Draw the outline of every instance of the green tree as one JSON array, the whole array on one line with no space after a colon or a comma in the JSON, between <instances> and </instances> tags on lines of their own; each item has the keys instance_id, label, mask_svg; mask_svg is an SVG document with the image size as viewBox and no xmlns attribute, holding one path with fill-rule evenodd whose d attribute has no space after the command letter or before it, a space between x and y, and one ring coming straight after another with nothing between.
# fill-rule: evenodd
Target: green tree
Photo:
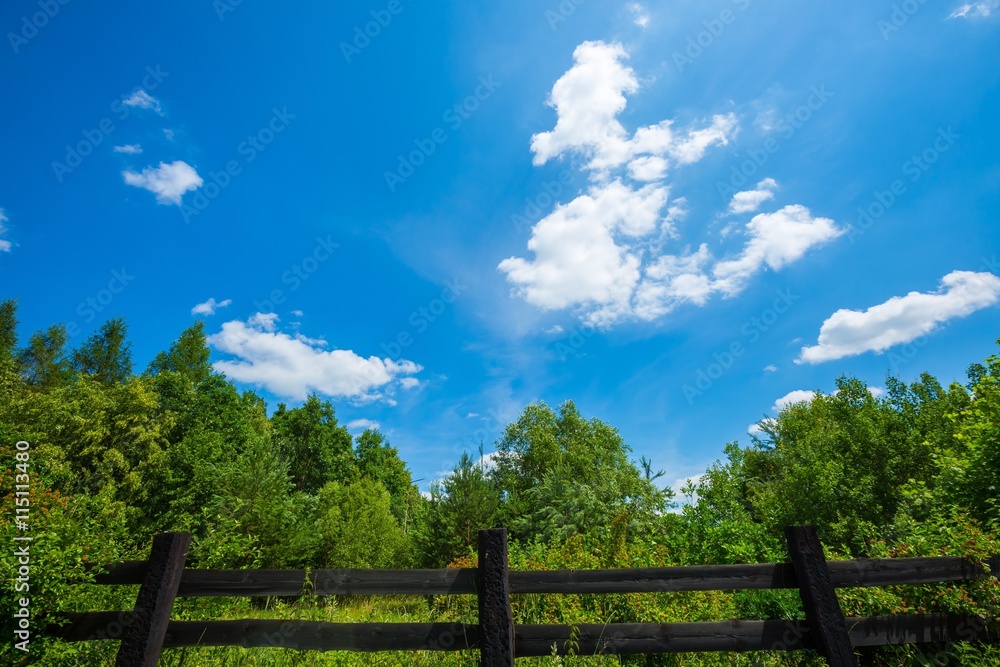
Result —
<instances>
[{"instance_id":1,"label":"green tree","mask_svg":"<svg viewBox=\"0 0 1000 667\"><path fill-rule=\"evenodd\" d=\"M498 446L494 479L506 500L503 510L503 520L519 538L552 540L576 534L592 535L600 539L608 539L612 521L625 519L629 535L656 529L660 524L658 518L667 507L673 492L656 488L648 476L643 476L628 457L630 450L615 428L597 419L585 420L571 401L566 401L556 413L544 403L529 405L516 422L508 425Z\"/></svg>"},{"instance_id":2,"label":"green tree","mask_svg":"<svg viewBox=\"0 0 1000 667\"><path fill-rule=\"evenodd\" d=\"M106 321L79 349L72 351L71 364L76 372L92 376L100 382L120 384L126 381L132 374L131 346L127 339L127 325L121 317Z\"/></svg>"},{"instance_id":3,"label":"green tree","mask_svg":"<svg viewBox=\"0 0 1000 667\"><path fill-rule=\"evenodd\" d=\"M389 493L392 500L392 508L398 519L404 521L413 495L416 491L412 484L412 479L404 461L399 457L398 450L390 445L378 430L367 429L355 440L355 453L357 469L361 477L367 477L382 484Z\"/></svg>"},{"instance_id":4,"label":"green tree","mask_svg":"<svg viewBox=\"0 0 1000 667\"><path fill-rule=\"evenodd\" d=\"M17 359L17 346L18 338L16 329L18 324L16 315L17 307L17 303L12 299L8 299L0 302L0 365L12 363Z\"/></svg>"},{"instance_id":5,"label":"green tree","mask_svg":"<svg viewBox=\"0 0 1000 667\"><path fill-rule=\"evenodd\" d=\"M60 324L51 326L46 330L37 332L30 337L27 346L18 353L18 361L22 375L29 386L37 390L49 390L68 381L72 373L69 361L64 354L67 338L66 327Z\"/></svg>"},{"instance_id":6,"label":"green tree","mask_svg":"<svg viewBox=\"0 0 1000 667\"><path fill-rule=\"evenodd\" d=\"M210 356L210 351L207 345L203 322L199 320L193 325L184 331L178 339L172 343L168 351L158 353L150 364L147 372L153 375L157 375L163 372L171 372L176 373L186 378L196 385L207 380L212 373L212 368L209 362Z\"/></svg>"},{"instance_id":7,"label":"green tree","mask_svg":"<svg viewBox=\"0 0 1000 667\"><path fill-rule=\"evenodd\" d=\"M288 410L284 404L280 404L271 419L274 442L283 459L288 462L294 485L299 491L314 494L327 482L336 481L347 483L357 478L358 473L352 446L352 439L347 429L338 424L333 406L327 401L322 401L313 393L301 407Z\"/></svg>"},{"instance_id":8,"label":"green tree","mask_svg":"<svg viewBox=\"0 0 1000 667\"><path fill-rule=\"evenodd\" d=\"M440 482L431 485L429 502L417 535L417 541L424 563L429 566L444 566L457 557L464 556L477 544L479 530L493 527L499 523L502 499L499 490L482 463L475 463L468 453L463 453L460 460L451 473Z\"/></svg>"},{"instance_id":9,"label":"green tree","mask_svg":"<svg viewBox=\"0 0 1000 667\"><path fill-rule=\"evenodd\" d=\"M319 562L321 566L337 568L379 568L406 567L409 563L409 540L392 512L390 495L381 483L369 478L362 478L348 485L330 481L321 490L318 497L318 510L317 531L320 537Z\"/></svg>"}]
</instances>

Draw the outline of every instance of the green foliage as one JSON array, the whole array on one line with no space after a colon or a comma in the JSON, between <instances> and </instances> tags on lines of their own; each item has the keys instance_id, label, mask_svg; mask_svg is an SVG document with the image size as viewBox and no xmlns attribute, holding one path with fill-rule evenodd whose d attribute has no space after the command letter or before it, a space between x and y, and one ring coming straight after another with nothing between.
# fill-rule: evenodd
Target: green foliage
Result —
<instances>
[{"instance_id":1,"label":"green foliage","mask_svg":"<svg viewBox=\"0 0 1000 667\"><path fill-rule=\"evenodd\" d=\"M117 318L108 321L78 349L72 352L71 363L74 370L78 373L91 376L100 382L111 384L125 382L131 374L132 368L130 345L127 340L127 326L123 319Z\"/></svg>"},{"instance_id":2,"label":"green foliage","mask_svg":"<svg viewBox=\"0 0 1000 667\"><path fill-rule=\"evenodd\" d=\"M611 425L581 416L571 401L554 410L542 403L529 405L504 432L493 457L463 455L448 476L431 486L427 499L419 493L399 452L373 429L352 440L329 402L312 395L300 407L279 406L270 418L263 400L213 371L203 324L190 326L138 376L132 373L125 321L109 320L77 350L66 354L66 330L59 324L34 334L18 348L16 303L0 301L0 474L5 502L13 503L13 442L31 442L32 608L41 614L92 609L125 609L134 601L135 587L93 587L89 564L146 558L152 535L161 530L188 530L196 536L188 560L192 567L243 568L474 566L477 531L500 524L511 528L510 558L513 569L578 569L785 561L783 527L795 523L815 523L831 558L955 555L980 562L1000 548L1000 356L970 367L968 384L945 387L926 373L910 384L890 376L885 396L874 397L858 379L840 378L837 393L786 408L747 446L729 443L718 461L683 493L694 501L671 514L673 491L659 488L649 461L634 464L624 439ZM654 622L799 617L802 611L795 590L625 595L524 595L513 598L515 621L522 623ZM174 609L181 618L305 617L313 620L475 623L475 599L463 595L436 599L264 602L189 599ZM839 598L848 615L945 612L1000 617L1000 584L991 579L959 586L944 584L842 590ZM475 664L472 654L357 655L207 648L164 653L163 664L357 665L366 664ZM525 664L636 665L772 665L819 664L812 654L678 654L617 658L581 655L574 649L567 655L525 660ZM1000 664L997 648L959 643L874 648L864 656L872 665L957 664L979 667ZM39 636L24 664L67 665L113 663L114 642L71 644ZM18 530L9 511L0 514L0 538L10 543ZM17 566L9 549L0 555L5 581ZM9 620L14 602L10 594L0 599L0 612ZM0 662L14 656L9 641L0 646Z\"/></svg>"},{"instance_id":3,"label":"green foliage","mask_svg":"<svg viewBox=\"0 0 1000 667\"><path fill-rule=\"evenodd\" d=\"M630 531L638 533L656 529L655 517L667 508L672 492L659 490L628 459L629 448L615 429L597 419L585 420L571 401L566 401L556 413L544 403L529 405L515 423L509 425L499 443L494 476L497 486L506 499L500 517L518 539L551 541L578 534L608 537L609 528L616 517L627 516Z\"/></svg>"},{"instance_id":4,"label":"green foliage","mask_svg":"<svg viewBox=\"0 0 1000 667\"><path fill-rule=\"evenodd\" d=\"M347 483L357 478L358 470L352 451L351 437L345 428L338 424L333 406L327 401L322 401L314 394L309 396L302 407L289 410L281 403L272 418L274 442L283 459L288 461L294 485L299 490L313 495L326 483L332 481Z\"/></svg>"},{"instance_id":5,"label":"green foliage","mask_svg":"<svg viewBox=\"0 0 1000 667\"><path fill-rule=\"evenodd\" d=\"M417 539L424 564L433 567L440 567L461 556L467 555L475 547L479 530L493 527L498 524L502 503L501 496L494 482L488 475L483 465L475 463L467 453L463 453L456 467L444 480L431 486L429 503L423 523L423 530L418 532Z\"/></svg>"},{"instance_id":6,"label":"green foliage","mask_svg":"<svg viewBox=\"0 0 1000 667\"><path fill-rule=\"evenodd\" d=\"M409 542L392 511L392 498L381 482L366 477L347 485L330 482L319 492L317 530L320 536L319 563L321 567L342 568L376 568L405 567L409 560Z\"/></svg>"}]
</instances>

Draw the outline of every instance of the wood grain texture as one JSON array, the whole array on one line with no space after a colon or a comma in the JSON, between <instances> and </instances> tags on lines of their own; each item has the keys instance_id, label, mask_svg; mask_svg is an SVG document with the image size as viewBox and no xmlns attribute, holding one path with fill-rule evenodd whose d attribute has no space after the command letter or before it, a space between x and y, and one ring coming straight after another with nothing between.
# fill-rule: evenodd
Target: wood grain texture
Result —
<instances>
[{"instance_id":1,"label":"wood grain texture","mask_svg":"<svg viewBox=\"0 0 1000 667\"><path fill-rule=\"evenodd\" d=\"M188 533L160 533L154 538L145 578L140 588L134 609L117 654L115 667L154 667L158 662L174 602L179 586L192 536Z\"/></svg>"},{"instance_id":2,"label":"wood grain texture","mask_svg":"<svg viewBox=\"0 0 1000 667\"><path fill-rule=\"evenodd\" d=\"M823 550L814 526L791 526L784 529L789 552L796 575L809 629L809 635L819 653L824 656L831 667L857 667L858 663L851 642L846 623L832 583Z\"/></svg>"}]
</instances>

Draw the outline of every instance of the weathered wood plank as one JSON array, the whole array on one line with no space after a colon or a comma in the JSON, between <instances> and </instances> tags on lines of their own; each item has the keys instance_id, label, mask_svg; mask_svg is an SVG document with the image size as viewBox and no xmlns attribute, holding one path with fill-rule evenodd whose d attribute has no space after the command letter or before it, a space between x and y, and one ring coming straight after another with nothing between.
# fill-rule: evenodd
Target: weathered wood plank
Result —
<instances>
[{"instance_id":1,"label":"weathered wood plank","mask_svg":"<svg viewBox=\"0 0 1000 667\"><path fill-rule=\"evenodd\" d=\"M846 623L832 584L823 550L814 526L788 526L785 531L789 554L800 585L799 589L809 628L809 636L816 645L816 649L832 667L857 667L857 660L852 647Z\"/></svg>"},{"instance_id":2,"label":"weathered wood plank","mask_svg":"<svg viewBox=\"0 0 1000 667\"><path fill-rule=\"evenodd\" d=\"M507 531L503 528L478 531L478 563L476 583L477 587L479 621L480 663L482 667L514 667L514 626L509 596Z\"/></svg>"},{"instance_id":3,"label":"weathered wood plank","mask_svg":"<svg viewBox=\"0 0 1000 667\"><path fill-rule=\"evenodd\" d=\"M318 622L251 619L230 621L170 621L163 647L204 646L282 647L299 650L334 650L367 651L415 650L448 651L478 648L478 626L458 624L335 624ZM580 654L663 652L748 651L762 650L785 651L814 648L805 621L772 620L653 624L579 624ZM948 614L846 618L853 646L960 641L981 642L1000 641L1000 625L982 618ZM46 635L71 642L115 638L115 630L127 625L129 612L93 612L64 615L69 624L47 626ZM549 655L553 643L564 653L571 627L553 625L515 625L515 655Z\"/></svg>"},{"instance_id":4,"label":"weathered wood plank","mask_svg":"<svg viewBox=\"0 0 1000 667\"><path fill-rule=\"evenodd\" d=\"M792 564L751 564L596 570L536 571L509 571L510 593L607 593L798 588ZM319 595L418 595L475 594L475 568L459 569L393 570L313 570L313 591ZM985 576L984 570L959 557L866 559L827 562L834 587L862 587L976 580ZM304 591L305 570L204 570L186 569L177 596L298 596ZM96 584L141 584L147 569L146 561L129 561L110 566L108 573L97 575ZM1000 556L993 556L991 571L1000 573Z\"/></svg>"},{"instance_id":5,"label":"weathered wood plank","mask_svg":"<svg viewBox=\"0 0 1000 667\"><path fill-rule=\"evenodd\" d=\"M155 667L159 659L175 597L179 586L192 536L188 533L161 533L154 537L145 579L140 588L130 622L124 633L116 660L116 667Z\"/></svg>"}]
</instances>

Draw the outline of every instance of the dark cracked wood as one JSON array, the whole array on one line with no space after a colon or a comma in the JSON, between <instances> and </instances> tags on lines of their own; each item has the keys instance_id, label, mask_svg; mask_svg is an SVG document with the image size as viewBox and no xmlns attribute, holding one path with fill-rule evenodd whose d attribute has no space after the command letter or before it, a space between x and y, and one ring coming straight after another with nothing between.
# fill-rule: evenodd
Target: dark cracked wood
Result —
<instances>
[{"instance_id":1,"label":"dark cracked wood","mask_svg":"<svg viewBox=\"0 0 1000 667\"><path fill-rule=\"evenodd\" d=\"M481 667L513 667L514 651L514 627L509 597L507 531L503 528L478 531L478 559L477 586L479 618L479 638L481 653Z\"/></svg>"},{"instance_id":2,"label":"dark cracked wood","mask_svg":"<svg viewBox=\"0 0 1000 667\"><path fill-rule=\"evenodd\" d=\"M809 628L809 634L818 651L832 667L858 667L857 659L853 650L846 622L838 601L824 554L814 526L790 526L785 529L786 538Z\"/></svg>"},{"instance_id":3,"label":"dark cracked wood","mask_svg":"<svg viewBox=\"0 0 1000 667\"><path fill-rule=\"evenodd\" d=\"M140 588L130 622L125 631L116 661L116 667L155 667L161 653L173 605L184 569L188 549L192 536L188 533L161 533L154 538L145 579Z\"/></svg>"}]
</instances>

